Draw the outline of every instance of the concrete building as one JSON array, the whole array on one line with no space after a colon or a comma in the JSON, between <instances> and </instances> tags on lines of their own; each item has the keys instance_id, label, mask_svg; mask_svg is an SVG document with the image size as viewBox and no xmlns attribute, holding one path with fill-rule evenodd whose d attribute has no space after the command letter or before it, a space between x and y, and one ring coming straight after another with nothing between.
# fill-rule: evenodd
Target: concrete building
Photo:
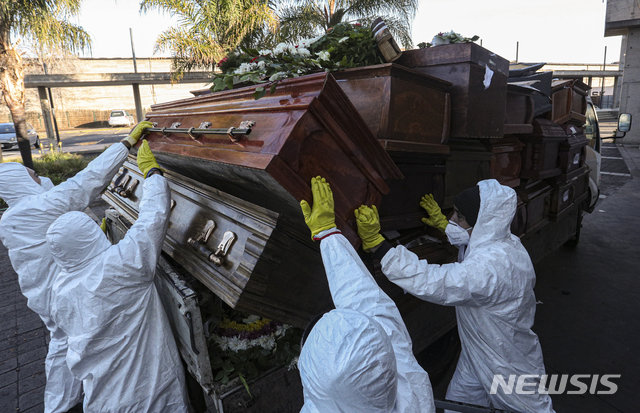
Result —
<instances>
[{"instance_id":1,"label":"concrete building","mask_svg":"<svg viewBox=\"0 0 640 413\"><path fill-rule=\"evenodd\" d=\"M124 109L135 117L136 113L133 92L131 85L119 86L69 87L51 89L53 104L59 129L66 129L82 126L105 126L111 109ZM78 58L72 57L48 66L48 75L65 74L88 74L133 73L134 69L132 58ZM151 105L191 97L190 90L201 89L208 86L204 81L200 83L153 84L140 84L139 88L143 112L149 111ZM26 88L26 108L28 121L38 130L45 130L45 125L42 113L40 98L37 88ZM171 58L136 58L137 73L170 73ZM25 75L44 75L44 67L35 59L25 59L26 66ZM6 105L2 104L0 108L0 122L10 122L10 114Z\"/></svg>"},{"instance_id":2,"label":"concrete building","mask_svg":"<svg viewBox=\"0 0 640 413\"><path fill-rule=\"evenodd\" d=\"M626 145L640 146L640 126L636 123L640 122L640 3L636 0L607 0L607 7L605 25L605 36L623 36L620 62L623 73L621 90L620 113L631 113L635 120L636 124L626 136L622 142Z\"/></svg>"}]
</instances>

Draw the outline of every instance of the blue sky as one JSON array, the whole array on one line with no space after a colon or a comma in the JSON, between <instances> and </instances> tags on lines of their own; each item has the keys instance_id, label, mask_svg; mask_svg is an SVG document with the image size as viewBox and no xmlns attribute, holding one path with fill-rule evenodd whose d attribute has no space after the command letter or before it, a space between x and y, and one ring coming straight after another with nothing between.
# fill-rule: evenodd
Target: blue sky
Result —
<instances>
[{"instance_id":1,"label":"blue sky","mask_svg":"<svg viewBox=\"0 0 640 413\"><path fill-rule=\"evenodd\" d=\"M604 49L607 45L607 62L619 61L620 37L604 38L604 25L606 2L601 0L422 0L413 25L413 39L416 44L422 41L430 41L436 32L453 30L469 37L476 34L482 38L483 46L510 60L515 59L517 41L519 41L519 61L535 61L602 64ZM132 29L137 57L167 56L168 52L153 54L155 40L160 32L177 23L177 18L157 12L139 14L139 0L84 0L80 14L76 21L92 35L93 43L92 57L131 57L131 51L128 28Z\"/></svg>"}]
</instances>

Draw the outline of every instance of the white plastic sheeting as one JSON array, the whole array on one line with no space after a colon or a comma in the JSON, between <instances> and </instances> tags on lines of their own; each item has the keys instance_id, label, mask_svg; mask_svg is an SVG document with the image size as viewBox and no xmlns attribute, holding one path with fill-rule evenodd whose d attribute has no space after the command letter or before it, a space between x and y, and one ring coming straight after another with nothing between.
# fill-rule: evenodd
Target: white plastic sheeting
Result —
<instances>
[{"instance_id":1,"label":"white plastic sheeting","mask_svg":"<svg viewBox=\"0 0 640 413\"><path fill-rule=\"evenodd\" d=\"M429 264L402 246L391 249L382 260L382 270L390 280L411 294L433 303L456 306L458 329L462 344L462 351L457 368L447 393L447 399L483 405L489 401L493 407L524 412L553 412L550 396L542 394L504 394L499 388L497 394L489 394L494 375L545 375L541 348L537 336L531 329L534 321L536 301L533 289L535 282L535 272L528 254L517 237L511 234L510 225L516 210L517 201L515 191L492 180L478 182L480 189L480 209L463 262L440 265Z\"/></svg>"},{"instance_id":2,"label":"white plastic sheeting","mask_svg":"<svg viewBox=\"0 0 640 413\"><path fill-rule=\"evenodd\" d=\"M51 225L47 234L47 242L58 265L62 268L53 285L52 317L68 335L67 362L73 374L83 380L85 392L84 412L188 412L188 407L183 369L169 323L153 281L170 213L170 192L166 179L158 174L145 179L138 219L119 243L112 246L97 224L82 212L73 212L63 215Z\"/></svg>"},{"instance_id":3,"label":"white plastic sheeting","mask_svg":"<svg viewBox=\"0 0 640 413\"><path fill-rule=\"evenodd\" d=\"M304 389L305 402L302 412L435 412L432 390L428 375L418 364L412 352L412 342L396 305L379 287L349 242L341 234L329 236L321 241L321 252L333 301L336 308L323 316L313 328L302 349L298 364ZM318 234L320 238L332 230Z\"/></svg>"},{"instance_id":4,"label":"white plastic sheeting","mask_svg":"<svg viewBox=\"0 0 640 413\"><path fill-rule=\"evenodd\" d=\"M0 239L8 250L12 266L18 275L21 291L28 300L27 305L40 316L50 332L51 339L45 365L47 380L44 399L45 412L64 412L81 401L81 382L72 377L65 362L67 347L67 337L50 318L50 302L53 280L60 268L55 264L45 240L46 231L56 218L69 211L84 210L94 198L102 192L127 157L128 151L124 145L118 143L113 145L75 176L53 188L48 178L41 178L41 185L37 184L22 165L15 163L0 164L0 197L6 201L9 207L0 220Z\"/></svg>"}]
</instances>

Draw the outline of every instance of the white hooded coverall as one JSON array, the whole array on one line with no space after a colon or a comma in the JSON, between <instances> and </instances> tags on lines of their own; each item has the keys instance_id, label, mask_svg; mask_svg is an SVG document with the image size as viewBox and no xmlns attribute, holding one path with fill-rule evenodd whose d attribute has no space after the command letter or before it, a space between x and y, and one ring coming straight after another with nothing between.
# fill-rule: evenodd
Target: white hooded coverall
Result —
<instances>
[{"instance_id":1,"label":"white hooded coverall","mask_svg":"<svg viewBox=\"0 0 640 413\"><path fill-rule=\"evenodd\" d=\"M344 236L337 234L323 239L320 245L322 257L335 309L326 314L316 323L303 346L298 363L304 391L304 405L301 412L385 412L435 412L432 390L428 375L418 364L412 352L412 342L396 305L379 287L351 245ZM320 232L320 237L336 229Z\"/></svg>"},{"instance_id":2,"label":"white hooded coverall","mask_svg":"<svg viewBox=\"0 0 640 413\"><path fill-rule=\"evenodd\" d=\"M520 412L553 412L551 398L538 392L538 385L534 394L505 394L498 385L497 394L489 394L495 374L502 375L506 383L511 375L545 375L542 352L538 337L531 329L534 322L536 300L534 295L535 273L530 257L518 238L510 233L510 225L516 211L517 201L515 191L492 179L479 182L480 196L480 208L463 262L440 265L429 264L402 246L389 250L381 261L383 273L394 283L415 296L429 302L455 306L462 349L457 367L447 392L447 399ZM532 383L534 379L527 379L527 383Z\"/></svg>"},{"instance_id":3,"label":"white hooded coverall","mask_svg":"<svg viewBox=\"0 0 640 413\"><path fill-rule=\"evenodd\" d=\"M72 376L65 362L67 347L67 338L63 331L58 328L50 317L50 303L53 280L60 268L55 264L45 240L46 231L56 218L67 212L86 209L91 201L102 192L127 157L128 150L121 142L113 145L72 178L54 187L48 178L41 178L42 185L37 184L22 165L15 163L0 164L0 197L6 201L9 207L0 220L0 239L8 250L12 265L17 274L22 293L28 300L27 305L39 315L50 332L50 341L45 366L47 380L45 388L44 401L45 412L65 412L81 401L81 382Z\"/></svg>"},{"instance_id":4,"label":"white hooded coverall","mask_svg":"<svg viewBox=\"0 0 640 413\"><path fill-rule=\"evenodd\" d=\"M170 192L166 179L158 174L145 178L138 219L119 243L112 245L97 224L84 213L74 212L63 215L52 224L47 233L47 241L56 262L63 269L56 278L53 286L55 293L52 302L52 315L54 320L68 335L67 362L73 374L82 380L85 392L84 411L88 413L97 412L129 413L148 412L180 413L189 411L183 368L170 326L154 282L155 270L166 231L170 210Z\"/></svg>"}]
</instances>

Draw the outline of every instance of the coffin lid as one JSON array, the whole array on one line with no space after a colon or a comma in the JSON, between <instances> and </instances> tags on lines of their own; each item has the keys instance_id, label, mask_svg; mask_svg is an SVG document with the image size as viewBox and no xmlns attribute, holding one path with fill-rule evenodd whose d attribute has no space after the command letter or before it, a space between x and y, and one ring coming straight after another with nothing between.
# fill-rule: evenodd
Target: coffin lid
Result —
<instances>
[{"instance_id":1,"label":"coffin lid","mask_svg":"<svg viewBox=\"0 0 640 413\"><path fill-rule=\"evenodd\" d=\"M476 64L482 66L488 66L491 70L496 71L508 77L509 73L509 62L504 58L474 43L460 43L456 44L441 45L428 48L411 50L405 51L396 63L411 67L443 65L447 64L470 63Z\"/></svg>"},{"instance_id":2,"label":"coffin lid","mask_svg":"<svg viewBox=\"0 0 640 413\"><path fill-rule=\"evenodd\" d=\"M452 86L452 83L430 75L422 73L396 63L386 63L382 64L348 69L333 72L334 77L338 80L345 79L353 80L353 79L377 77L386 77L391 76L405 79L412 82L427 84L431 87L446 91Z\"/></svg>"}]
</instances>

